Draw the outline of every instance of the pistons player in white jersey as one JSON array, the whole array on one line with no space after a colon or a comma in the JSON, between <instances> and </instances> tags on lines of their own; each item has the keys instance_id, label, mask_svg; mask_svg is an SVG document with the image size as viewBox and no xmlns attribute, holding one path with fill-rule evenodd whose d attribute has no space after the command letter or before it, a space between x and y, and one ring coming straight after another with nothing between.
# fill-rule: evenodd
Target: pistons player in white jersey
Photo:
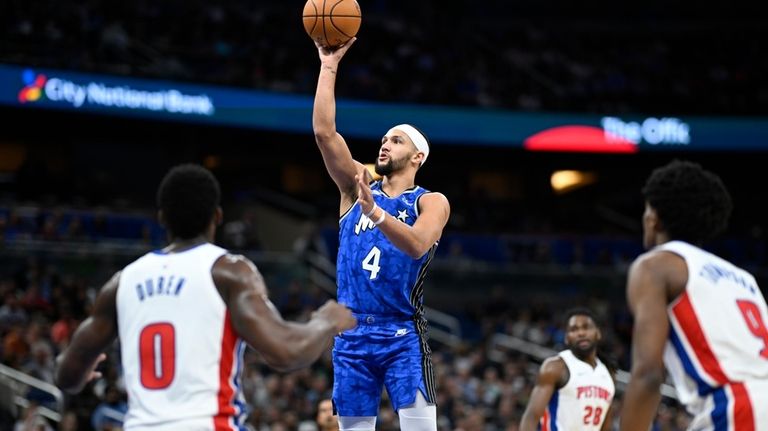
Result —
<instances>
[{"instance_id":1,"label":"pistons player in white jersey","mask_svg":"<svg viewBox=\"0 0 768 431\"><path fill-rule=\"evenodd\" d=\"M612 415L611 406L615 391L615 387L612 374L603 362L598 358L597 351L598 344L601 339L601 333L590 310L583 308L576 308L566 313L565 343L568 348L557 355L546 359L541 366L536 382L520 424L520 431L592 431L607 430L611 429Z\"/></svg>"},{"instance_id":2,"label":"pistons player in white jersey","mask_svg":"<svg viewBox=\"0 0 768 431\"><path fill-rule=\"evenodd\" d=\"M621 416L621 431L647 431L653 420L660 398L659 387L663 380L665 367L675 386L679 399L693 416L689 430L732 430L737 431L768 430L768 308L754 277L747 272L698 247L705 241L725 229L732 207L731 198L719 177L691 162L675 161L651 173L643 190L646 204L643 218L644 246L650 250L636 259L630 269L627 286L628 303L635 319L632 343L632 368Z\"/></svg>"},{"instance_id":3,"label":"pistons player in white jersey","mask_svg":"<svg viewBox=\"0 0 768 431\"><path fill-rule=\"evenodd\" d=\"M253 263L241 256L232 255L211 243L222 216L218 183L210 172L198 165L182 165L174 168L165 176L158 191L159 217L169 233L170 245L140 258L115 275L101 290L95 302L93 314L77 330L70 345L57 360L56 384L69 392L79 392L88 381L99 376L95 369L104 356L103 352L119 335L122 365L129 404L124 430L164 431L169 430L243 430L246 411L241 392L240 378L245 343L249 344L274 368L285 371L307 366L329 348L335 335L355 326L355 319L346 307L330 301L314 313L307 324L290 323L283 320L268 298L263 279Z\"/></svg>"}]
</instances>

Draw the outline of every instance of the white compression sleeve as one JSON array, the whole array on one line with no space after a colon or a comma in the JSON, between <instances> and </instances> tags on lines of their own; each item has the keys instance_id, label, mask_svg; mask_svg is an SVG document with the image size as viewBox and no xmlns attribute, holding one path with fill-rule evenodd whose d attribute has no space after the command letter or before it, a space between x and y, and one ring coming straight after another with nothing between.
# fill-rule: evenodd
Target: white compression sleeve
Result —
<instances>
[{"instance_id":1,"label":"white compression sleeve","mask_svg":"<svg viewBox=\"0 0 768 431\"><path fill-rule=\"evenodd\" d=\"M412 405L408 407L399 409L400 427L402 431L437 431L437 424L436 405L427 403L422 393L418 391L416 397L416 402Z\"/></svg>"},{"instance_id":2,"label":"white compression sleeve","mask_svg":"<svg viewBox=\"0 0 768 431\"><path fill-rule=\"evenodd\" d=\"M364 416L360 417L356 416L340 416L339 421L340 431L374 431L376 422L376 416Z\"/></svg>"}]
</instances>

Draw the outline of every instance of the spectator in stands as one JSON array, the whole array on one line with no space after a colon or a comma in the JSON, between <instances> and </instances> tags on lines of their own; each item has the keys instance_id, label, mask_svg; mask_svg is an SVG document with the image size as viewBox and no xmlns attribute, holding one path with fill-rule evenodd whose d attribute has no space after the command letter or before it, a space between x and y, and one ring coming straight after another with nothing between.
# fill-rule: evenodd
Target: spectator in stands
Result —
<instances>
[{"instance_id":1,"label":"spectator in stands","mask_svg":"<svg viewBox=\"0 0 768 431\"><path fill-rule=\"evenodd\" d=\"M324 398L318 403L317 408L316 422L317 422L318 431L339 431L338 417L334 414L331 398Z\"/></svg>"},{"instance_id":2,"label":"spectator in stands","mask_svg":"<svg viewBox=\"0 0 768 431\"><path fill-rule=\"evenodd\" d=\"M111 385L106 388L103 402L97 406L92 415L91 422L92 426L95 431L107 431L122 427L124 415L127 411L127 405L117 387Z\"/></svg>"},{"instance_id":3,"label":"spectator in stands","mask_svg":"<svg viewBox=\"0 0 768 431\"><path fill-rule=\"evenodd\" d=\"M748 24L750 16L718 21L718 31L712 31L707 10L687 15L665 4L649 5L646 13L636 16L636 25L631 32L617 31L615 25L631 8L620 5L596 14L592 8L562 9L527 3L523 6L497 0L488 0L482 8L473 8L468 1L455 2L462 12L426 2L381 2L385 6L364 5L361 35L371 42L349 63L350 79L340 90L357 98L528 110L592 111L602 113L655 112L664 99L663 112L712 113L767 113L765 77L768 66L766 61L747 62L742 59L759 57L762 26ZM131 2L117 8L97 2L39 0L40 7L7 6L1 14L8 24L0 28L0 61L39 67L56 67L86 71L232 84L274 91L305 93L312 92L311 70L302 62L301 49L307 35L300 31L284 32L298 23L296 4L276 0L252 3L241 0L228 0L209 7L194 7L180 14L173 4L157 5L144 0ZM561 13L568 13L567 29L545 25ZM666 26L656 25L662 13L671 14ZM176 22L188 31L179 32L167 22ZM516 25L508 25L507 15L517 17ZM411 64L411 69L397 68L395 64Z\"/></svg>"},{"instance_id":4,"label":"spectator in stands","mask_svg":"<svg viewBox=\"0 0 768 431\"><path fill-rule=\"evenodd\" d=\"M53 384L53 372L54 366L52 349L49 343L45 341L41 341L31 346L31 354L25 363L21 368L22 371L35 377L47 383Z\"/></svg>"},{"instance_id":5,"label":"spectator in stands","mask_svg":"<svg viewBox=\"0 0 768 431\"><path fill-rule=\"evenodd\" d=\"M78 425L78 421L77 416L74 411L65 411L62 415L59 425L58 431L81 431Z\"/></svg>"},{"instance_id":6,"label":"spectator in stands","mask_svg":"<svg viewBox=\"0 0 768 431\"><path fill-rule=\"evenodd\" d=\"M11 285L9 290L7 290L3 297L3 303L0 307L0 327L4 328L18 324L24 324L27 320L27 312L22 308L14 290L12 283L8 282L0 282L1 283Z\"/></svg>"},{"instance_id":7,"label":"spectator in stands","mask_svg":"<svg viewBox=\"0 0 768 431\"><path fill-rule=\"evenodd\" d=\"M40 414L38 411L38 404L31 402L24 410L23 414L16 422L12 431L53 431L53 428L48 423Z\"/></svg>"}]
</instances>

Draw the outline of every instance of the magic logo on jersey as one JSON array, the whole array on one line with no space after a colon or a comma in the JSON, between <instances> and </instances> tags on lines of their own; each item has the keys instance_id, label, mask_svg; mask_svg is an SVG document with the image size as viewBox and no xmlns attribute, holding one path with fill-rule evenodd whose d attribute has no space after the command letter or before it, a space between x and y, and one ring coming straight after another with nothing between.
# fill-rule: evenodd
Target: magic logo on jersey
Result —
<instances>
[{"instance_id":1,"label":"magic logo on jersey","mask_svg":"<svg viewBox=\"0 0 768 431\"><path fill-rule=\"evenodd\" d=\"M354 229L355 234L359 235L361 231L364 232L375 227L373 221L363 214L361 214L360 218ZM407 213L407 210L403 209L404 210L398 210L398 214L395 219L407 224L406 220L410 217Z\"/></svg>"},{"instance_id":2,"label":"magic logo on jersey","mask_svg":"<svg viewBox=\"0 0 768 431\"><path fill-rule=\"evenodd\" d=\"M359 235L361 231L364 232L367 230L372 230L375 226L372 220L363 214L362 213L358 222L354 228L355 235Z\"/></svg>"}]
</instances>

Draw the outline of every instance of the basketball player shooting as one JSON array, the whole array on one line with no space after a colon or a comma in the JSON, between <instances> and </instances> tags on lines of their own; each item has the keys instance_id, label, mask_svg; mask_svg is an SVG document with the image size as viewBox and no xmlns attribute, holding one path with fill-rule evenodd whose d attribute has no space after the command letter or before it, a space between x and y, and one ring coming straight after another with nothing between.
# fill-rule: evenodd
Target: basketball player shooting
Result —
<instances>
[{"instance_id":1,"label":"basketball player shooting","mask_svg":"<svg viewBox=\"0 0 768 431\"><path fill-rule=\"evenodd\" d=\"M245 341L260 354L268 365L284 372L308 366L328 348L334 335L354 327L356 322L348 309L330 300L316 311L308 324L285 322L268 298L263 278L254 264L243 256L233 255L211 243L222 219L218 182L209 171L197 165L182 165L172 169L164 178L157 193L160 221L167 228L170 243L166 248L148 253L113 276L101 290L95 302L93 314L80 325L67 349L57 358L56 384L68 392L79 392L88 381L99 376L94 370L105 357L103 353L119 335L124 378L130 404L123 429L156 431L187 430L243 430L246 411L240 381Z\"/></svg>"},{"instance_id":2,"label":"basketball player shooting","mask_svg":"<svg viewBox=\"0 0 768 431\"><path fill-rule=\"evenodd\" d=\"M612 413L610 409L615 390L612 374L598 357L597 352L598 343L601 339L601 333L590 310L579 308L569 311L566 315L565 343L568 348L557 355L546 359L541 366L536 382L520 424L520 431L553 430L586 431L606 431L611 429Z\"/></svg>"},{"instance_id":3,"label":"basketball player shooting","mask_svg":"<svg viewBox=\"0 0 768 431\"><path fill-rule=\"evenodd\" d=\"M675 161L652 172L643 189L645 209L642 219L644 246L650 250L636 259L630 268L627 284L628 303L635 320L632 342L632 362L630 382L625 394L620 423L622 431L648 431L660 401L659 387L665 376L665 366L675 386L679 399L694 417L688 430L766 431L768 427L768 308L754 277L748 272L701 248L703 243L725 229L732 209L731 198L721 179L716 175L691 162Z\"/></svg>"},{"instance_id":4,"label":"basketball player shooting","mask_svg":"<svg viewBox=\"0 0 768 431\"><path fill-rule=\"evenodd\" d=\"M334 376L333 398L342 430L374 430L382 389L386 388L403 430L436 430L435 383L426 332L427 324L423 310L423 281L450 212L448 200L442 195L415 185L415 176L426 160L430 150L426 136L414 127L406 124L394 126L381 138L375 170L383 179L370 183L367 169L353 158L344 139L336 130L335 83L340 61L356 39L333 51L317 44L321 65L313 111L314 134L328 172L340 191L340 244L337 259L338 300L349 307L357 318L360 326L336 337L333 354Z\"/></svg>"}]
</instances>

